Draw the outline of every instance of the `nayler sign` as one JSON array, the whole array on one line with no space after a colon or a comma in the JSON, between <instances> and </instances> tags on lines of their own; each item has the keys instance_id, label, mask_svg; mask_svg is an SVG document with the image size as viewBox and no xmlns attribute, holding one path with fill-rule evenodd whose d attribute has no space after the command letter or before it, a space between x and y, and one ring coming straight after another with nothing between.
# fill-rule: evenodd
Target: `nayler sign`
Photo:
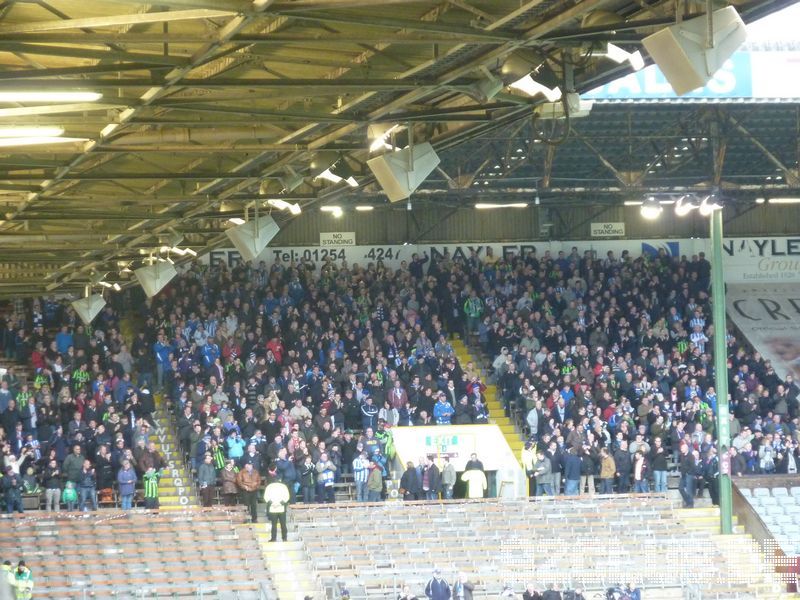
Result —
<instances>
[{"instance_id":1,"label":"nayler sign","mask_svg":"<svg viewBox=\"0 0 800 600\"><path fill-rule=\"evenodd\" d=\"M591 237L625 237L625 222L612 222L610 223L591 223L590 230Z\"/></svg>"},{"instance_id":2,"label":"nayler sign","mask_svg":"<svg viewBox=\"0 0 800 600\"><path fill-rule=\"evenodd\" d=\"M355 238L355 232L320 232L320 247L327 247L354 246L356 245Z\"/></svg>"},{"instance_id":3,"label":"nayler sign","mask_svg":"<svg viewBox=\"0 0 800 600\"><path fill-rule=\"evenodd\" d=\"M654 254L663 251L670 257L691 257L704 251L708 260L712 254L707 239L632 239L618 238L622 233L604 233L604 237L580 240L481 243L371 246L355 245L355 233L321 233L319 246L267 247L255 262L264 261L267 265L304 260L318 262L327 260L346 261L351 265L357 263L363 266L371 262L381 261L386 267L396 269L411 260L414 252L423 255L426 251L433 262L442 259L446 249L453 260L468 260L473 253L479 259L484 259L490 247L496 257L523 256L534 249L541 258L548 252L554 257L561 250L569 254L573 245L581 256L587 249L604 258L609 250L618 257L625 249L635 258L643 253ZM800 237L767 237L763 238L726 238L723 247L726 283L800 282ZM230 269L242 261L241 257L236 249L220 249L212 251L200 259L204 263L214 265L224 262ZM622 227L623 223L603 223L602 229Z\"/></svg>"}]
</instances>

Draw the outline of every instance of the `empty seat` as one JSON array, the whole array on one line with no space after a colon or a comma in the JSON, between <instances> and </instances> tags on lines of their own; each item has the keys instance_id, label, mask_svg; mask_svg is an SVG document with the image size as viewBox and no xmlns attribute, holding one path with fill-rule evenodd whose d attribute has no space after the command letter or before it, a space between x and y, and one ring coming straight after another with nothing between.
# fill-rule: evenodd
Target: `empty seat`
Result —
<instances>
[{"instance_id":1,"label":"empty seat","mask_svg":"<svg viewBox=\"0 0 800 600\"><path fill-rule=\"evenodd\" d=\"M785 514L784 507L777 505L769 506L763 507L763 509L767 515L781 515Z\"/></svg>"},{"instance_id":2,"label":"empty seat","mask_svg":"<svg viewBox=\"0 0 800 600\"><path fill-rule=\"evenodd\" d=\"M769 488L758 487L753 489L753 496L756 497L760 497L771 496Z\"/></svg>"},{"instance_id":3,"label":"empty seat","mask_svg":"<svg viewBox=\"0 0 800 600\"><path fill-rule=\"evenodd\" d=\"M775 487L777 488L772 488L772 496L775 497L784 497L789 495L788 491L786 488L782 487Z\"/></svg>"},{"instance_id":4,"label":"empty seat","mask_svg":"<svg viewBox=\"0 0 800 600\"><path fill-rule=\"evenodd\" d=\"M790 488L790 495L796 498L800 498L800 486L795 486Z\"/></svg>"},{"instance_id":5,"label":"empty seat","mask_svg":"<svg viewBox=\"0 0 800 600\"><path fill-rule=\"evenodd\" d=\"M780 515L776 515L773 517L774 521L782 526L789 524L793 524L793 518L788 515L782 514Z\"/></svg>"},{"instance_id":6,"label":"empty seat","mask_svg":"<svg viewBox=\"0 0 800 600\"><path fill-rule=\"evenodd\" d=\"M740 488L739 490L742 496L746 498L750 498L752 497L752 493L750 489L748 488Z\"/></svg>"},{"instance_id":7,"label":"empty seat","mask_svg":"<svg viewBox=\"0 0 800 600\"><path fill-rule=\"evenodd\" d=\"M770 506L774 506L778 505L778 499L770 496L761 496L757 498L759 506L765 507Z\"/></svg>"}]
</instances>

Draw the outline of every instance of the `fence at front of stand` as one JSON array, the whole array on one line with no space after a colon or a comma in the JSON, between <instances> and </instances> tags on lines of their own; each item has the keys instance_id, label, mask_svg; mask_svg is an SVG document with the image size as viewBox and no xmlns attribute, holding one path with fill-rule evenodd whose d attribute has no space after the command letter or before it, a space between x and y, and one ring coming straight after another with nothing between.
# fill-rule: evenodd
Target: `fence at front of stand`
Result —
<instances>
[{"instance_id":1,"label":"fence at front of stand","mask_svg":"<svg viewBox=\"0 0 800 600\"><path fill-rule=\"evenodd\" d=\"M227 591L224 586L217 586L209 584L194 586L190 584L160 584L128 586L118 586L111 590L92 585L91 582L79 581L74 581L71 586L79 591L83 600L107 596L124 600L154 599L161 598L180 598L198 600L212 600L223 595L227 598L238 599L253 598L253 592ZM278 596L271 584L267 582L259 582L258 596L259 600L278 600Z\"/></svg>"}]
</instances>

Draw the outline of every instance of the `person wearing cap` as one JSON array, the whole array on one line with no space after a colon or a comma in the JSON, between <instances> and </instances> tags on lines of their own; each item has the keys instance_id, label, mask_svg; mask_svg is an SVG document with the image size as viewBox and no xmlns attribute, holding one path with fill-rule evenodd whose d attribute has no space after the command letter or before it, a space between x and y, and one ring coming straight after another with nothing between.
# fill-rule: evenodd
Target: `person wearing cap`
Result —
<instances>
[{"instance_id":1,"label":"person wearing cap","mask_svg":"<svg viewBox=\"0 0 800 600\"><path fill-rule=\"evenodd\" d=\"M430 600L450 600L452 592L449 583L441 577L441 572L438 568L434 570L432 578L427 583L425 589L425 595Z\"/></svg>"},{"instance_id":2,"label":"person wearing cap","mask_svg":"<svg viewBox=\"0 0 800 600\"><path fill-rule=\"evenodd\" d=\"M213 497L217 482L217 471L213 464L211 454L206 453L204 458L198 469L198 483L201 499L201 505L204 507L211 507L213 503Z\"/></svg>"}]
</instances>

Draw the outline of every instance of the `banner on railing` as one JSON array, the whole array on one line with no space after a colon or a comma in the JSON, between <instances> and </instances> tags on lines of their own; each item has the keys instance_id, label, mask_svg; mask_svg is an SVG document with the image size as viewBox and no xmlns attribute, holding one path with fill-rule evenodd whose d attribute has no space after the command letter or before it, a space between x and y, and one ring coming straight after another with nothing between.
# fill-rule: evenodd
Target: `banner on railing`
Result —
<instances>
[{"instance_id":1,"label":"banner on railing","mask_svg":"<svg viewBox=\"0 0 800 600\"><path fill-rule=\"evenodd\" d=\"M728 286L726 297L728 316L744 334L752 346L771 362L780 378L790 373L800 377L800 284L734 284Z\"/></svg>"}]
</instances>

